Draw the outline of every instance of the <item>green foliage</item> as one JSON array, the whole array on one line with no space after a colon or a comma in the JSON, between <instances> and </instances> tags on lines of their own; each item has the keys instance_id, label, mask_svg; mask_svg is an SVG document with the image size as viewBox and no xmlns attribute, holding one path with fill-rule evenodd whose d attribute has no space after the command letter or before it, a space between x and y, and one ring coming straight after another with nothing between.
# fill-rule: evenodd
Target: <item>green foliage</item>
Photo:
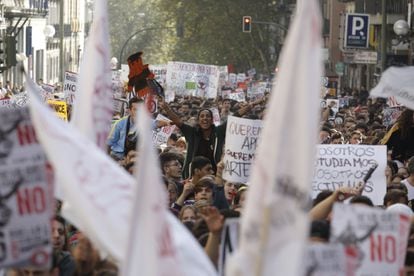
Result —
<instances>
[{"instance_id":1,"label":"green foliage","mask_svg":"<svg viewBox=\"0 0 414 276\"><path fill-rule=\"evenodd\" d=\"M119 58L119 54L126 40L136 32L140 32L126 44L122 61L124 64L128 55L137 51L144 51L144 62L154 64L166 63L171 60L219 65L233 64L237 72L246 71L251 68L256 68L258 73L270 74L275 68L282 41L280 29L274 25L254 24L255 21L278 22L289 19L291 14L288 10L280 11L278 1L264 0L222 0L218 1L206 0L109 0L111 43L113 55ZM242 18L245 14L253 17L252 33L242 33ZM176 26L182 26L183 34L182 38L176 37ZM145 17L139 17L138 13L145 13ZM158 28L150 31L149 28Z\"/></svg>"}]
</instances>

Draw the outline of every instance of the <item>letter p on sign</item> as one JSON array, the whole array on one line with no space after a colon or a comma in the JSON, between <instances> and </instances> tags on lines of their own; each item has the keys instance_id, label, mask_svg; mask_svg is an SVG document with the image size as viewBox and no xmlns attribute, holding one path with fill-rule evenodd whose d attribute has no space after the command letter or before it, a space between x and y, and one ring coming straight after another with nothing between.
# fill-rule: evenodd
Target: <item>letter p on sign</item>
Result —
<instances>
[{"instance_id":1,"label":"letter p on sign","mask_svg":"<svg viewBox=\"0 0 414 276\"><path fill-rule=\"evenodd\" d=\"M364 20L362 18L358 17L353 17L352 20L352 35L357 35L357 31L359 36L360 35L363 36L364 34L363 29L364 31Z\"/></svg>"}]
</instances>

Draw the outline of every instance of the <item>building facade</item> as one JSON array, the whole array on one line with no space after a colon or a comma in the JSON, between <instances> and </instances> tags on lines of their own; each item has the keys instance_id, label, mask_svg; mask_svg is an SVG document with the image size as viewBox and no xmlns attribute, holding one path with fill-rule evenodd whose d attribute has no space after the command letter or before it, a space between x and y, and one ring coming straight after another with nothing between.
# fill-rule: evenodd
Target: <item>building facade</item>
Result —
<instances>
[{"instance_id":1,"label":"building facade","mask_svg":"<svg viewBox=\"0 0 414 276\"><path fill-rule=\"evenodd\" d=\"M85 38L85 23L87 10L92 8L88 0L0 0L0 35L2 39L10 35L16 38L16 46L15 44L17 61L22 61L26 68L27 73L33 80L38 81L42 79L44 83L55 84L62 81L64 71L68 71L77 72L83 50ZM24 79L22 74L18 68L13 64L7 64L4 68L0 66L2 72L1 77L3 82L8 80L16 86L20 86L24 84ZM10 50L13 45L6 45Z\"/></svg>"}]
</instances>

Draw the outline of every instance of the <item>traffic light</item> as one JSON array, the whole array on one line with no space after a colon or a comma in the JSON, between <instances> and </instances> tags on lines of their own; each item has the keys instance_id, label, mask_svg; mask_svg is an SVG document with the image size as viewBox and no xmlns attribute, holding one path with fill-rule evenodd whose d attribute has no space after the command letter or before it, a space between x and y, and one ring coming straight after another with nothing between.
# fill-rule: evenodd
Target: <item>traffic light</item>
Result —
<instances>
[{"instance_id":1,"label":"traffic light","mask_svg":"<svg viewBox=\"0 0 414 276\"><path fill-rule=\"evenodd\" d=\"M242 25L242 31L245 32L250 33L251 31L251 27L252 21L251 16L243 16Z\"/></svg>"},{"instance_id":2,"label":"traffic light","mask_svg":"<svg viewBox=\"0 0 414 276\"><path fill-rule=\"evenodd\" d=\"M6 38L6 61L7 67L11 67L16 65L17 64L16 55L16 46L17 40L16 42L16 37L12 35L7 35Z\"/></svg>"}]
</instances>

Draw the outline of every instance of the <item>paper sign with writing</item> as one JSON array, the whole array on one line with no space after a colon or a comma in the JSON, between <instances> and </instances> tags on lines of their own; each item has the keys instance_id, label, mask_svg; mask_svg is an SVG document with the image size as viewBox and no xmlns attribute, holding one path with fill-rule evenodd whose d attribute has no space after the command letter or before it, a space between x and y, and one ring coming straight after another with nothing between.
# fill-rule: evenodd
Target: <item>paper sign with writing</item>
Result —
<instances>
[{"instance_id":1,"label":"paper sign with writing","mask_svg":"<svg viewBox=\"0 0 414 276\"><path fill-rule=\"evenodd\" d=\"M225 267L226 259L231 254L238 248L239 240L239 234L240 218L226 218L224 226L221 233L221 240L219 252L218 270L220 276L224 276Z\"/></svg>"},{"instance_id":2,"label":"paper sign with writing","mask_svg":"<svg viewBox=\"0 0 414 276\"><path fill-rule=\"evenodd\" d=\"M66 100L68 104L73 104L74 101L76 96L77 86L78 79L78 75L79 74L67 71L65 73L64 85L63 90Z\"/></svg>"},{"instance_id":3,"label":"paper sign with writing","mask_svg":"<svg viewBox=\"0 0 414 276\"><path fill-rule=\"evenodd\" d=\"M338 243L310 243L307 249L305 260L306 267L305 271L306 271L305 275L322 276L353 276L352 271L347 270L346 255L345 248L342 244Z\"/></svg>"},{"instance_id":4,"label":"paper sign with writing","mask_svg":"<svg viewBox=\"0 0 414 276\"><path fill-rule=\"evenodd\" d=\"M230 99L234 100L238 102L244 102L246 101L245 97L245 93L242 91L238 91L240 92L234 92L229 94L228 97Z\"/></svg>"},{"instance_id":5,"label":"paper sign with writing","mask_svg":"<svg viewBox=\"0 0 414 276\"><path fill-rule=\"evenodd\" d=\"M223 178L228 181L246 183L250 175L250 169L255 157L255 153L262 128L262 120L252 120L229 116L227 123L224 157L224 161L225 167L223 173Z\"/></svg>"},{"instance_id":6,"label":"paper sign with writing","mask_svg":"<svg viewBox=\"0 0 414 276\"><path fill-rule=\"evenodd\" d=\"M65 121L69 121L68 120L67 103L63 101L48 100L47 102L49 106L53 109L58 117Z\"/></svg>"},{"instance_id":7,"label":"paper sign with writing","mask_svg":"<svg viewBox=\"0 0 414 276\"><path fill-rule=\"evenodd\" d=\"M389 107L385 107L383 111L383 122L384 126L388 127L394 124L400 116L404 108L402 107L395 107L391 108Z\"/></svg>"},{"instance_id":8,"label":"paper sign with writing","mask_svg":"<svg viewBox=\"0 0 414 276\"><path fill-rule=\"evenodd\" d=\"M39 268L47 268L52 262L51 254L52 249L51 236L51 221L53 201L53 177L52 168L48 164L42 148L38 142L27 108L17 109L0 109L0 130L2 138L0 142L0 210L1 214L0 223L0 267L18 267L31 266Z\"/></svg>"},{"instance_id":9,"label":"paper sign with writing","mask_svg":"<svg viewBox=\"0 0 414 276\"><path fill-rule=\"evenodd\" d=\"M46 84L42 84L41 86L40 84L41 90L41 97L42 97L44 101L51 99L53 99L53 94L55 91L55 87L52 85Z\"/></svg>"},{"instance_id":10,"label":"paper sign with writing","mask_svg":"<svg viewBox=\"0 0 414 276\"><path fill-rule=\"evenodd\" d=\"M220 116L219 112L217 108L211 108L210 110L212 111L213 115L213 122L215 126L216 126L220 125L221 119L220 121Z\"/></svg>"},{"instance_id":11,"label":"paper sign with writing","mask_svg":"<svg viewBox=\"0 0 414 276\"><path fill-rule=\"evenodd\" d=\"M354 275L374 276L381 275L401 275L400 272L404 265L408 237L410 226L410 220L406 215L365 206L349 204L335 204L333 210L333 216L331 224L331 242L337 242L345 244L348 261L348 267L354 271Z\"/></svg>"},{"instance_id":12,"label":"paper sign with writing","mask_svg":"<svg viewBox=\"0 0 414 276\"><path fill-rule=\"evenodd\" d=\"M163 144L166 144L169 138L174 131L176 127L175 125L169 125L171 126L167 126L153 130L153 141L155 145L159 146ZM160 120L167 121L171 122L171 120L164 116L160 114L158 114L156 118L156 121Z\"/></svg>"},{"instance_id":13,"label":"paper sign with writing","mask_svg":"<svg viewBox=\"0 0 414 276\"><path fill-rule=\"evenodd\" d=\"M161 86L165 87L166 82L167 70L167 64L159 64L157 65L150 65L150 69L153 74L154 74L155 78Z\"/></svg>"},{"instance_id":14,"label":"paper sign with writing","mask_svg":"<svg viewBox=\"0 0 414 276\"><path fill-rule=\"evenodd\" d=\"M180 95L190 95L207 98L216 98L219 84L220 71L218 66L200 64L179 62L169 62L167 68L166 80L167 88L167 95L169 90L175 91L175 94Z\"/></svg>"},{"instance_id":15,"label":"paper sign with writing","mask_svg":"<svg viewBox=\"0 0 414 276\"><path fill-rule=\"evenodd\" d=\"M386 146L356 145L318 145L317 150L317 155L314 173L312 183L312 193L313 199L320 191L327 190L335 190L341 187L354 187L363 179L370 167L377 163L378 167L366 184L363 194L367 196L377 205L381 205L386 191L385 166L386 168Z\"/></svg>"}]
</instances>

